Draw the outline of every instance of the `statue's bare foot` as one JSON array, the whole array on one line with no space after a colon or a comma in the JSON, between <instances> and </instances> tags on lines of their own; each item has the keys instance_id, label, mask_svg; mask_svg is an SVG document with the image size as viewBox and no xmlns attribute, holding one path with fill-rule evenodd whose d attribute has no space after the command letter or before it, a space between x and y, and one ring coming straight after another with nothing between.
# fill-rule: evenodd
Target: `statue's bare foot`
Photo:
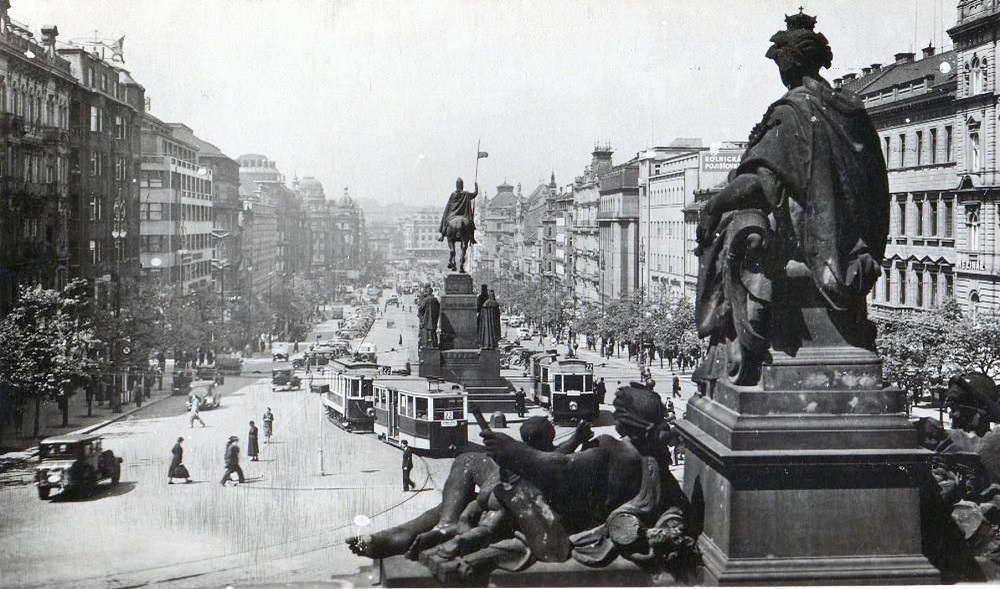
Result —
<instances>
[{"instance_id":1,"label":"statue's bare foot","mask_svg":"<svg viewBox=\"0 0 1000 589\"><path fill-rule=\"evenodd\" d=\"M441 528L435 528L429 531L417 535L407 551L407 557L413 560L424 550L431 547L436 546L454 537L457 532L457 527L452 525Z\"/></svg>"},{"instance_id":2,"label":"statue's bare foot","mask_svg":"<svg viewBox=\"0 0 1000 589\"><path fill-rule=\"evenodd\" d=\"M392 542L384 543L378 535L365 535L361 536L357 536L347 539L346 542L351 552L358 556L376 559L384 558L395 554L399 554L399 550L395 549L391 546Z\"/></svg>"}]
</instances>

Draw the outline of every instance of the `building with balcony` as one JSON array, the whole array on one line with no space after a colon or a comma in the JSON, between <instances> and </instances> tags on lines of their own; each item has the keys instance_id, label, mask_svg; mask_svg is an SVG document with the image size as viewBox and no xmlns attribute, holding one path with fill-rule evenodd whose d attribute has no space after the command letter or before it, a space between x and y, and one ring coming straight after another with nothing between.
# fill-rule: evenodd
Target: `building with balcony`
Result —
<instances>
[{"instance_id":1,"label":"building with balcony","mask_svg":"<svg viewBox=\"0 0 1000 589\"><path fill-rule=\"evenodd\" d=\"M590 165L586 167L582 175L575 178L572 190L573 198L573 218L572 237L574 252L572 260L575 292L578 305L595 306L602 304L601 291L601 255L599 234L598 213L600 205L600 187L599 178L611 171L613 151L609 145L595 145Z\"/></svg>"},{"instance_id":2,"label":"building with balcony","mask_svg":"<svg viewBox=\"0 0 1000 589\"><path fill-rule=\"evenodd\" d=\"M270 302L279 272L278 252L279 244L276 195L284 188L284 176L278 171L274 162L259 154L245 154L238 157L240 182L239 188L240 198L243 203L244 230L243 237L243 253L244 259L240 279L242 292L246 292L249 298Z\"/></svg>"},{"instance_id":3,"label":"building with balcony","mask_svg":"<svg viewBox=\"0 0 1000 589\"><path fill-rule=\"evenodd\" d=\"M70 102L76 88L70 62L55 52L55 40L58 30L54 27L44 28L44 44L37 42L27 29L9 20L4 8L0 8L0 148L5 156L0 159L0 315L6 313L15 300L18 287L25 284L38 284L59 288L72 276L71 255L72 208L68 188L71 164L70 123Z\"/></svg>"},{"instance_id":4,"label":"building with balcony","mask_svg":"<svg viewBox=\"0 0 1000 589\"><path fill-rule=\"evenodd\" d=\"M522 199L514 190L513 186L505 182L496 187L496 193L493 198L484 200L478 211L480 216L477 220L477 240L479 244L473 249L479 257L478 270L486 281L491 284L501 277L514 277L515 262L511 254L515 249L515 234L522 221Z\"/></svg>"},{"instance_id":5,"label":"building with balcony","mask_svg":"<svg viewBox=\"0 0 1000 589\"><path fill-rule=\"evenodd\" d=\"M142 119L141 138L142 153L139 179L140 203L139 207L142 268L151 281L176 288L180 295L211 286L213 279L213 265L215 245L213 211L213 170L198 162L199 146L191 139L193 135L190 129L181 125L165 123L147 112Z\"/></svg>"}]
</instances>

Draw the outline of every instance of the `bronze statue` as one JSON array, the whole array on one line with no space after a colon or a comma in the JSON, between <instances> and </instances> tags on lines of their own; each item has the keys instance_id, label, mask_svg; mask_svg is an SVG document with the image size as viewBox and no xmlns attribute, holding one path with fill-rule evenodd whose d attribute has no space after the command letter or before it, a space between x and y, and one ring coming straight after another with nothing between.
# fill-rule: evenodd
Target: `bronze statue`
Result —
<instances>
[{"instance_id":1,"label":"bronze statue","mask_svg":"<svg viewBox=\"0 0 1000 589\"><path fill-rule=\"evenodd\" d=\"M443 213L440 225L440 231L441 235L438 240L441 241L447 238L450 251L448 269L465 273L464 265L469 244L476 244L473 200L478 194L478 183L476 183L474 192L470 193L463 190L464 184L462 179L458 178L456 182L456 189L450 196ZM456 266L455 253L455 242L461 243L461 252L458 264Z\"/></svg>"},{"instance_id":2,"label":"bronze statue","mask_svg":"<svg viewBox=\"0 0 1000 589\"><path fill-rule=\"evenodd\" d=\"M348 542L350 549L358 555L379 558L403 554L415 560L421 551L447 542L459 535L468 533L479 526L481 508L471 504L486 505L494 487L500 483L500 468L484 452L468 452L459 455L453 463L443 489L441 503L412 520L395 527L362 537L351 538ZM537 416L525 420L520 429L522 441L543 452L571 453L593 436L587 422L580 423L571 437L557 447L553 445L555 433L553 425L543 417ZM482 532L476 531L472 536L477 536Z\"/></svg>"},{"instance_id":3,"label":"bronze statue","mask_svg":"<svg viewBox=\"0 0 1000 589\"><path fill-rule=\"evenodd\" d=\"M727 377L733 384L751 385L759 383L760 367L776 343L793 354L807 331L790 321L781 329L770 329L775 310L772 300L800 300L803 307L826 309L825 314L850 344L874 351L874 329L868 321L865 298L879 276L887 238L889 198L885 163L877 134L860 99L847 89L831 87L818 71L831 65L832 52L824 35L814 32L815 18L801 13L786 18L787 29L775 34L766 56L776 62L787 93L769 107L761 122L754 127L739 167L731 174L729 184L703 204L697 237L701 265L696 310L699 336L711 338L709 352L693 378L701 383Z\"/></svg>"},{"instance_id":4,"label":"bronze statue","mask_svg":"<svg viewBox=\"0 0 1000 589\"><path fill-rule=\"evenodd\" d=\"M420 328L420 334L418 342L419 348L429 347L434 348L439 347L437 334L440 311L440 303L434 295L431 286L426 284L422 290L422 296L418 305L418 316Z\"/></svg>"},{"instance_id":5,"label":"bronze statue","mask_svg":"<svg viewBox=\"0 0 1000 589\"><path fill-rule=\"evenodd\" d=\"M478 313L477 329L481 348L488 349L493 349L497 347L500 338L499 321L500 310L499 305L493 295L491 290Z\"/></svg>"}]
</instances>

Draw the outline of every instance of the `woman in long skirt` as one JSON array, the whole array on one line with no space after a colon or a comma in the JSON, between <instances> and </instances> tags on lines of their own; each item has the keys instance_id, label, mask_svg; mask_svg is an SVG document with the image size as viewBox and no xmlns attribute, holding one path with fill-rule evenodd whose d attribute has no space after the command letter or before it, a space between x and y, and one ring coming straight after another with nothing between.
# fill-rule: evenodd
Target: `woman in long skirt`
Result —
<instances>
[{"instance_id":1,"label":"woman in long skirt","mask_svg":"<svg viewBox=\"0 0 1000 589\"><path fill-rule=\"evenodd\" d=\"M250 428L248 435L247 453L251 461L258 461L259 448L258 445L258 429L255 425L252 419L249 423Z\"/></svg>"},{"instance_id":2,"label":"woman in long skirt","mask_svg":"<svg viewBox=\"0 0 1000 589\"><path fill-rule=\"evenodd\" d=\"M274 417L271 411L270 407L268 407L263 417L264 431L265 443L269 443L272 433L272 429Z\"/></svg>"}]
</instances>

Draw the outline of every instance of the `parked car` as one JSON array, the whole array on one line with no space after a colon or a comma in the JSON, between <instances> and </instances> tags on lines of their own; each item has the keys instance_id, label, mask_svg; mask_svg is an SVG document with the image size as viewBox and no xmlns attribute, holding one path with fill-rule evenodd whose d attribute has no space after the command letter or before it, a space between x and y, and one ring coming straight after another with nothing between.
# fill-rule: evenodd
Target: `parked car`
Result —
<instances>
[{"instance_id":1,"label":"parked car","mask_svg":"<svg viewBox=\"0 0 1000 589\"><path fill-rule=\"evenodd\" d=\"M194 378L194 372L188 369L174 370L171 388L172 394L179 395L187 394L190 390L190 386Z\"/></svg>"},{"instance_id":2,"label":"parked car","mask_svg":"<svg viewBox=\"0 0 1000 589\"><path fill-rule=\"evenodd\" d=\"M202 365L197 368L195 372L195 377L200 380L209 380L213 381L217 384L224 384L224 377L219 370L217 366L209 365Z\"/></svg>"},{"instance_id":3,"label":"parked car","mask_svg":"<svg viewBox=\"0 0 1000 589\"><path fill-rule=\"evenodd\" d=\"M388 297L386 301L386 306L392 305L398 307L400 303L398 295L394 294Z\"/></svg>"},{"instance_id":4,"label":"parked car","mask_svg":"<svg viewBox=\"0 0 1000 589\"><path fill-rule=\"evenodd\" d=\"M89 434L79 435L69 434L43 439L39 446L39 462L35 470L35 480L39 498L48 499L53 489L57 489L62 493L79 490L83 496L91 496L100 482L110 480L112 485L117 485L120 479L122 459L115 456L112 450L102 450L102 436L98 434Z\"/></svg>"},{"instance_id":5,"label":"parked car","mask_svg":"<svg viewBox=\"0 0 1000 589\"><path fill-rule=\"evenodd\" d=\"M215 362L220 374L236 375L236 376L240 375L242 368L243 360L238 357L216 356Z\"/></svg>"},{"instance_id":6,"label":"parked car","mask_svg":"<svg viewBox=\"0 0 1000 589\"><path fill-rule=\"evenodd\" d=\"M281 361L287 362L289 359L289 346L285 345L275 346L272 349L272 361L276 362Z\"/></svg>"}]
</instances>

